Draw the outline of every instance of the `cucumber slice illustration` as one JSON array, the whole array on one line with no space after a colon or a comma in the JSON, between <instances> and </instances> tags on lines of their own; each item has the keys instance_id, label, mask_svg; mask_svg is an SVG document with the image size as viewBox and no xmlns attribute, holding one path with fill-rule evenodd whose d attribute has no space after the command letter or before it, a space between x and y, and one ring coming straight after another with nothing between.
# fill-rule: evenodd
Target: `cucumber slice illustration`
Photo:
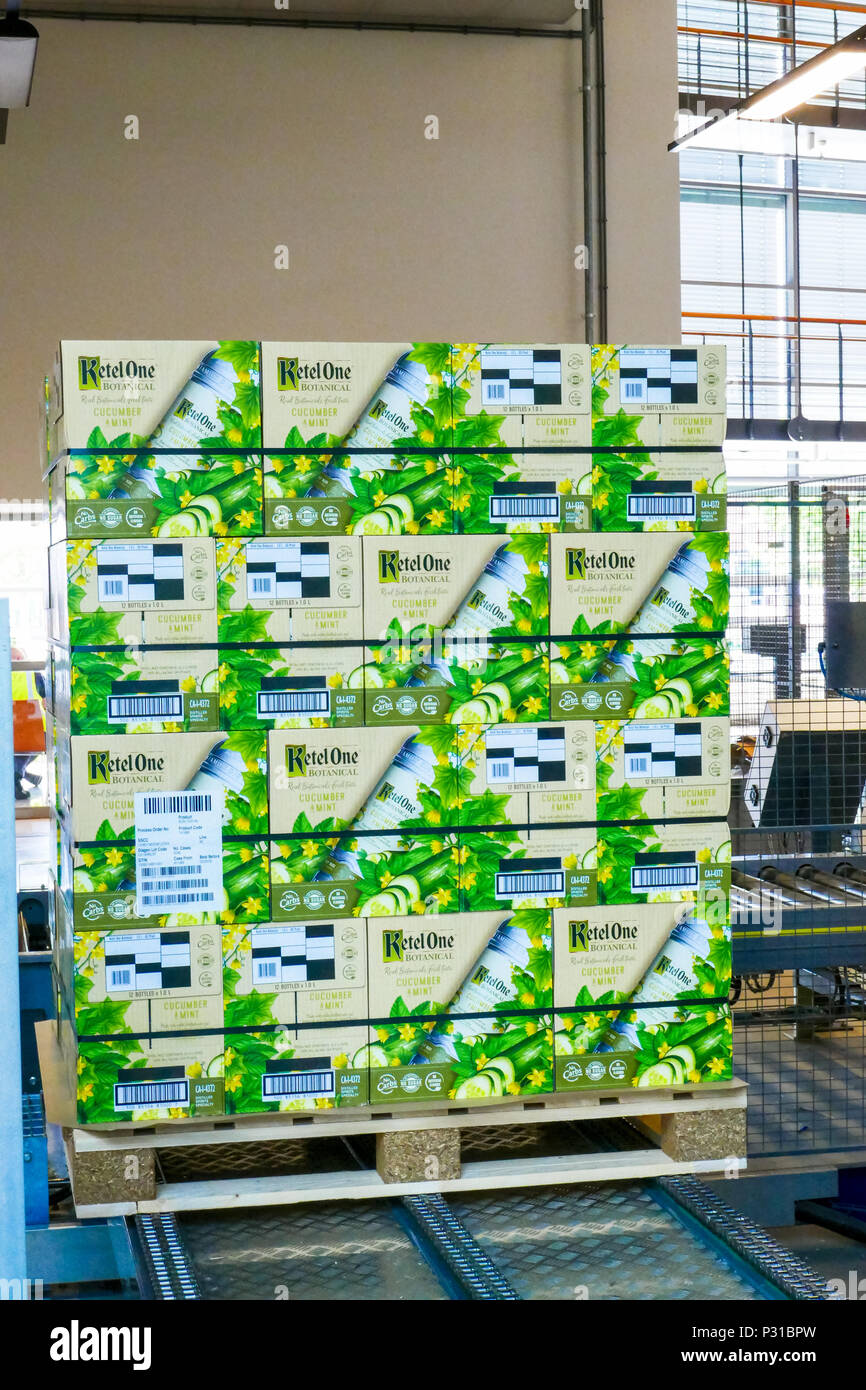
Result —
<instances>
[{"instance_id":1,"label":"cucumber slice illustration","mask_svg":"<svg viewBox=\"0 0 866 1390\"><path fill-rule=\"evenodd\" d=\"M202 693L218 693L219 687L219 674L218 667L206 673L201 682L200 688Z\"/></svg>"},{"instance_id":2,"label":"cucumber slice illustration","mask_svg":"<svg viewBox=\"0 0 866 1390\"><path fill-rule=\"evenodd\" d=\"M392 515L383 509L379 509L359 519L354 525L354 534L365 536L387 535L394 534Z\"/></svg>"},{"instance_id":3,"label":"cucumber slice illustration","mask_svg":"<svg viewBox=\"0 0 866 1390\"><path fill-rule=\"evenodd\" d=\"M495 1094L502 1094L495 1090L495 1084L491 1074L482 1071L475 1076L467 1079L458 1086L455 1091L455 1099L477 1099L489 1097Z\"/></svg>"},{"instance_id":4,"label":"cucumber slice illustration","mask_svg":"<svg viewBox=\"0 0 866 1390\"><path fill-rule=\"evenodd\" d=\"M410 498L406 494L398 493L389 497L384 505L384 509L393 509L399 512L405 521L410 521L414 520L415 512L413 504Z\"/></svg>"},{"instance_id":5,"label":"cucumber slice illustration","mask_svg":"<svg viewBox=\"0 0 866 1390\"><path fill-rule=\"evenodd\" d=\"M722 495L727 493L727 476L726 472L722 472L714 478L711 488L712 493L718 495Z\"/></svg>"},{"instance_id":6,"label":"cucumber slice illustration","mask_svg":"<svg viewBox=\"0 0 866 1390\"><path fill-rule=\"evenodd\" d=\"M487 1064L484 1070L489 1073L494 1072L499 1072L502 1077L504 1086L508 1086L516 1081L516 1073L514 1065L510 1058L505 1053L491 1059Z\"/></svg>"},{"instance_id":7,"label":"cucumber slice illustration","mask_svg":"<svg viewBox=\"0 0 866 1390\"><path fill-rule=\"evenodd\" d=\"M652 1065L642 1072L638 1078L637 1087L644 1087L669 1086L677 1083L677 1075L674 1067L666 1059Z\"/></svg>"},{"instance_id":8,"label":"cucumber slice illustration","mask_svg":"<svg viewBox=\"0 0 866 1390\"><path fill-rule=\"evenodd\" d=\"M198 518L189 510L169 516L160 524L157 534L164 537L174 538L193 537L200 534Z\"/></svg>"},{"instance_id":9,"label":"cucumber slice illustration","mask_svg":"<svg viewBox=\"0 0 866 1390\"><path fill-rule=\"evenodd\" d=\"M367 1067L385 1067L389 1065L389 1058L384 1048L377 1044L369 1044L363 1046L355 1052L352 1058L352 1066L360 1068Z\"/></svg>"},{"instance_id":10,"label":"cucumber slice illustration","mask_svg":"<svg viewBox=\"0 0 866 1390\"><path fill-rule=\"evenodd\" d=\"M177 913L166 916L165 927L182 927L198 925L211 925L216 923L216 914L210 913L193 914L189 913Z\"/></svg>"},{"instance_id":11,"label":"cucumber slice illustration","mask_svg":"<svg viewBox=\"0 0 866 1390\"><path fill-rule=\"evenodd\" d=\"M574 1047L570 1035L564 1031L559 1031L554 1034L554 1053L559 1056L574 1055Z\"/></svg>"},{"instance_id":12,"label":"cucumber slice illustration","mask_svg":"<svg viewBox=\"0 0 866 1390\"><path fill-rule=\"evenodd\" d=\"M393 917L407 914L409 910L403 899L402 894L398 895L389 890L385 890L367 900L366 915L373 917Z\"/></svg>"},{"instance_id":13,"label":"cucumber slice illustration","mask_svg":"<svg viewBox=\"0 0 866 1390\"><path fill-rule=\"evenodd\" d=\"M92 877L86 871L79 869L73 870L73 891L88 893L94 891L94 883Z\"/></svg>"},{"instance_id":14,"label":"cucumber slice illustration","mask_svg":"<svg viewBox=\"0 0 866 1390\"><path fill-rule=\"evenodd\" d=\"M66 496L68 500L86 500L87 496L87 490L81 480L74 476L68 475L66 481Z\"/></svg>"},{"instance_id":15,"label":"cucumber slice illustration","mask_svg":"<svg viewBox=\"0 0 866 1390\"><path fill-rule=\"evenodd\" d=\"M633 712L636 719L670 718L676 712L673 704L667 693L663 691L647 698L636 706Z\"/></svg>"},{"instance_id":16,"label":"cucumber slice illustration","mask_svg":"<svg viewBox=\"0 0 866 1390\"><path fill-rule=\"evenodd\" d=\"M283 497L283 493L281 485L277 476L271 473L265 473L263 483L263 493L266 498L278 499Z\"/></svg>"},{"instance_id":17,"label":"cucumber slice illustration","mask_svg":"<svg viewBox=\"0 0 866 1390\"><path fill-rule=\"evenodd\" d=\"M697 1069L698 1065L694 1050L686 1044L681 1043L669 1051L665 1056L664 1060L669 1063L675 1058L680 1061L684 1069L685 1075Z\"/></svg>"},{"instance_id":18,"label":"cucumber slice illustration","mask_svg":"<svg viewBox=\"0 0 866 1390\"><path fill-rule=\"evenodd\" d=\"M500 682L493 682L485 686L481 694L486 697L489 696L494 698L498 703L502 712L510 708L512 703L512 695L507 685Z\"/></svg>"},{"instance_id":19,"label":"cucumber slice illustration","mask_svg":"<svg viewBox=\"0 0 866 1390\"><path fill-rule=\"evenodd\" d=\"M489 1079L492 1084L492 1093L496 1095L504 1095L505 1081L501 1071L486 1066L477 1076Z\"/></svg>"},{"instance_id":20,"label":"cucumber slice illustration","mask_svg":"<svg viewBox=\"0 0 866 1390\"><path fill-rule=\"evenodd\" d=\"M550 667L550 679L552 684L561 685L566 685L570 683L571 679L568 669L564 662L560 661L552 661Z\"/></svg>"},{"instance_id":21,"label":"cucumber slice illustration","mask_svg":"<svg viewBox=\"0 0 866 1390\"><path fill-rule=\"evenodd\" d=\"M490 708L489 703L477 698L460 705L452 714L450 722L455 724L476 725L491 723Z\"/></svg>"},{"instance_id":22,"label":"cucumber slice illustration","mask_svg":"<svg viewBox=\"0 0 866 1390\"><path fill-rule=\"evenodd\" d=\"M674 692L681 702L683 710L689 704L695 702L695 696L692 686L688 680L683 677L675 677L666 683L661 692L673 699Z\"/></svg>"},{"instance_id":23,"label":"cucumber slice illustration","mask_svg":"<svg viewBox=\"0 0 866 1390\"><path fill-rule=\"evenodd\" d=\"M271 880L275 883L287 884L293 881L291 873L285 861L278 859L271 860Z\"/></svg>"},{"instance_id":24,"label":"cucumber slice illustration","mask_svg":"<svg viewBox=\"0 0 866 1390\"><path fill-rule=\"evenodd\" d=\"M204 494L197 497L192 508L202 510L209 514L214 523L220 522L223 518L223 511L217 498L209 494Z\"/></svg>"}]
</instances>

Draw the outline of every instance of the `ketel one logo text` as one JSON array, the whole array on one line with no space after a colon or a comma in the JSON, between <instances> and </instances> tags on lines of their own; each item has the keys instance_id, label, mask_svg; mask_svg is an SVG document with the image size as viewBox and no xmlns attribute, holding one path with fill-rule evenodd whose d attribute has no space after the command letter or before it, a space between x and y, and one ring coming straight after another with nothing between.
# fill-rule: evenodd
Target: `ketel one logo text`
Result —
<instances>
[{"instance_id":1,"label":"ketel one logo text","mask_svg":"<svg viewBox=\"0 0 866 1390\"><path fill-rule=\"evenodd\" d=\"M360 755L356 749L336 747L310 748L305 745L287 745L285 752L287 777L291 778L304 777L318 769L355 767L358 763Z\"/></svg>"},{"instance_id":2,"label":"ketel one logo text","mask_svg":"<svg viewBox=\"0 0 866 1390\"><path fill-rule=\"evenodd\" d=\"M435 555L431 553L402 556L398 550L383 550L379 551L378 579L380 583L398 583L404 576L422 573L427 574L447 574L450 570L451 562L450 557Z\"/></svg>"},{"instance_id":3,"label":"ketel one logo text","mask_svg":"<svg viewBox=\"0 0 866 1390\"><path fill-rule=\"evenodd\" d=\"M89 751L87 755L87 780L90 785L110 784L112 773L146 773L161 772L164 768L164 758L151 756L141 753L112 758L107 751Z\"/></svg>"},{"instance_id":4,"label":"ketel one logo text","mask_svg":"<svg viewBox=\"0 0 866 1390\"><path fill-rule=\"evenodd\" d=\"M434 931L423 931L416 933L407 932L402 929L387 929L382 931L382 958L384 963L404 962L407 952L453 950L456 938L452 935L443 935Z\"/></svg>"},{"instance_id":5,"label":"ketel one logo text","mask_svg":"<svg viewBox=\"0 0 866 1390\"><path fill-rule=\"evenodd\" d=\"M586 580L588 571L599 572L618 572L634 570L636 563L635 554L630 555L615 551L596 553L589 553L584 549L567 548L565 554L567 580Z\"/></svg>"},{"instance_id":6,"label":"ketel one logo text","mask_svg":"<svg viewBox=\"0 0 866 1390\"><path fill-rule=\"evenodd\" d=\"M637 936L637 927L632 924L617 922L607 922L591 927L587 921L569 921L569 952L583 952L591 949L593 944L614 941L634 941Z\"/></svg>"},{"instance_id":7,"label":"ketel one logo text","mask_svg":"<svg viewBox=\"0 0 866 1390\"><path fill-rule=\"evenodd\" d=\"M81 391L98 390L108 381L125 381L150 380L154 378L156 369L153 364L142 363L131 360L103 363L99 356L78 356L78 386Z\"/></svg>"},{"instance_id":8,"label":"ketel one logo text","mask_svg":"<svg viewBox=\"0 0 866 1390\"><path fill-rule=\"evenodd\" d=\"M277 357L277 391L300 391L302 382L316 382L351 381L352 367L327 360L303 363L296 357Z\"/></svg>"}]
</instances>

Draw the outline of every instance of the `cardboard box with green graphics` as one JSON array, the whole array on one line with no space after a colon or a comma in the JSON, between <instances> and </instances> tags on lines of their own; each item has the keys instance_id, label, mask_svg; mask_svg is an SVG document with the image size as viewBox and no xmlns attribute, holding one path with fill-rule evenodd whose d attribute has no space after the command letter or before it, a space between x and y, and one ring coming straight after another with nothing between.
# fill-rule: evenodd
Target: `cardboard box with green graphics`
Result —
<instances>
[{"instance_id":1,"label":"cardboard box with green graphics","mask_svg":"<svg viewBox=\"0 0 866 1390\"><path fill-rule=\"evenodd\" d=\"M454 431L454 503L455 529L464 533L554 531L579 532L592 529L590 350L584 345L530 345L454 344L452 355ZM582 448L588 452L569 452L569 446Z\"/></svg>"},{"instance_id":2,"label":"cardboard box with green graphics","mask_svg":"<svg viewBox=\"0 0 866 1390\"><path fill-rule=\"evenodd\" d=\"M458 781L454 755L454 732L445 725L413 729L274 731L269 736L272 912L276 921L295 921L306 915L392 915L457 911L457 852Z\"/></svg>"},{"instance_id":3,"label":"cardboard box with green graphics","mask_svg":"<svg viewBox=\"0 0 866 1390\"><path fill-rule=\"evenodd\" d=\"M118 647L91 651L81 651L57 646L55 651L55 716L59 724L74 735L123 734L218 730L219 720L217 654L214 649Z\"/></svg>"},{"instance_id":4,"label":"cardboard box with green graphics","mask_svg":"<svg viewBox=\"0 0 866 1390\"><path fill-rule=\"evenodd\" d=\"M523 828L501 825L490 829L465 829L460 832L458 854L460 866L460 911L486 912L499 910L550 909L556 906L577 906L597 903L597 846L595 826Z\"/></svg>"},{"instance_id":5,"label":"cardboard box with green graphics","mask_svg":"<svg viewBox=\"0 0 866 1390\"><path fill-rule=\"evenodd\" d=\"M601 345L592 349L593 528L604 531L692 529L698 531L725 529L727 482L722 448L726 429L726 349L712 344L693 347L649 347Z\"/></svg>"},{"instance_id":6,"label":"cardboard box with green graphics","mask_svg":"<svg viewBox=\"0 0 866 1390\"><path fill-rule=\"evenodd\" d=\"M362 560L360 540L351 537L284 540L221 541L216 547L216 561L220 640L225 643L341 641L362 639Z\"/></svg>"},{"instance_id":7,"label":"cardboard box with green graphics","mask_svg":"<svg viewBox=\"0 0 866 1390\"><path fill-rule=\"evenodd\" d=\"M689 904L656 903L647 905L554 912L554 1038L556 1089L562 1091L629 1086L645 1087L726 1080L732 1076L732 1024L727 1000L731 979L731 938L727 923Z\"/></svg>"},{"instance_id":8,"label":"cardboard box with green graphics","mask_svg":"<svg viewBox=\"0 0 866 1390\"><path fill-rule=\"evenodd\" d=\"M171 735L89 735L72 737L68 773L61 775L60 797L66 832L73 841L73 904L76 924L155 919L173 923L268 919L266 734L248 731L225 734L186 733Z\"/></svg>"},{"instance_id":9,"label":"cardboard box with green graphics","mask_svg":"<svg viewBox=\"0 0 866 1390\"><path fill-rule=\"evenodd\" d=\"M460 789L460 825L466 827L477 825L545 825L565 823L727 815L730 800L729 721L715 718L711 720L578 722L496 726L482 730L457 728Z\"/></svg>"},{"instance_id":10,"label":"cardboard box with green graphics","mask_svg":"<svg viewBox=\"0 0 866 1390\"><path fill-rule=\"evenodd\" d=\"M408 538L395 543L364 537L364 627L369 646L363 677L365 686L365 716L368 723L404 723L416 712L430 721L497 722L501 719L544 717L549 704L549 654L542 640L549 631L548 536L522 535L509 538L480 537L473 543L455 543L454 538Z\"/></svg>"},{"instance_id":11,"label":"cardboard box with green graphics","mask_svg":"<svg viewBox=\"0 0 866 1390\"><path fill-rule=\"evenodd\" d=\"M730 663L726 640L716 637L643 638L639 636L610 642L591 642L579 639L551 643L551 718L580 719L632 718L646 720L712 716L726 719L730 713Z\"/></svg>"},{"instance_id":12,"label":"cardboard box with green graphics","mask_svg":"<svg viewBox=\"0 0 866 1390\"><path fill-rule=\"evenodd\" d=\"M364 720L363 649L357 646L333 646L328 643L311 643L304 645L292 643L289 648L259 644L249 648L223 648L219 654L219 700L221 724L224 729L288 729L361 726Z\"/></svg>"},{"instance_id":13,"label":"cardboard box with green graphics","mask_svg":"<svg viewBox=\"0 0 866 1390\"><path fill-rule=\"evenodd\" d=\"M368 1054L371 1101L393 1104L447 1099L481 1103L548 1093L553 1087L553 1064L551 1023L552 969L550 913L543 910L512 913L500 910L444 917L430 923L410 917L369 923L370 1025Z\"/></svg>"},{"instance_id":14,"label":"cardboard box with green graphics","mask_svg":"<svg viewBox=\"0 0 866 1390\"><path fill-rule=\"evenodd\" d=\"M368 1004L366 923L350 917L289 925L269 923L253 927L230 927L223 930L223 955L226 1031L226 1110L232 1113L298 1110L365 1104L368 1100L368 1068L366 1057Z\"/></svg>"},{"instance_id":15,"label":"cardboard box with green graphics","mask_svg":"<svg viewBox=\"0 0 866 1390\"><path fill-rule=\"evenodd\" d=\"M558 685L579 688L610 669L604 664L625 651L619 643L613 648L601 638L624 633L638 647L642 659L668 656L670 640L683 636L718 639L724 635L729 613L728 536L725 532L687 536L662 532L658 534L580 537L580 545L572 545L568 537L551 536L551 634L559 643L581 638L569 646L567 663L557 662L552 677Z\"/></svg>"},{"instance_id":16,"label":"cardboard box with green graphics","mask_svg":"<svg viewBox=\"0 0 866 1390\"><path fill-rule=\"evenodd\" d=\"M72 993L75 1021L66 1023L64 1048L77 1052L78 1121L89 1125L121 1120L142 1121L223 1113L223 1008L220 929L209 925L140 930L74 932Z\"/></svg>"},{"instance_id":17,"label":"cardboard box with green graphics","mask_svg":"<svg viewBox=\"0 0 866 1390\"><path fill-rule=\"evenodd\" d=\"M265 522L268 535L446 533L452 529L452 481L449 475L450 460L443 453L452 443L451 354L450 344L371 343L267 343L263 345L263 396L265 460Z\"/></svg>"},{"instance_id":18,"label":"cardboard box with green graphics","mask_svg":"<svg viewBox=\"0 0 866 1390\"><path fill-rule=\"evenodd\" d=\"M137 341L61 341L49 382L48 411L49 457L53 460L72 449L132 451L142 447L167 454L179 450L220 451L257 449L261 446L260 356L258 343L251 340Z\"/></svg>"},{"instance_id":19,"label":"cardboard box with green graphics","mask_svg":"<svg viewBox=\"0 0 866 1390\"><path fill-rule=\"evenodd\" d=\"M214 540L204 538L196 540L90 541L61 542L49 548L49 578L51 602L50 635L58 644L76 646L205 645L217 642L217 588Z\"/></svg>"},{"instance_id":20,"label":"cardboard box with green graphics","mask_svg":"<svg viewBox=\"0 0 866 1390\"><path fill-rule=\"evenodd\" d=\"M261 456L257 454L224 455L78 452L57 461L49 476L51 538L53 542L68 538L192 538L202 536L242 536L263 534Z\"/></svg>"},{"instance_id":21,"label":"cardboard box with green graphics","mask_svg":"<svg viewBox=\"0 0 866 1390\"><path fill-rule=\"evenodd\" d=\"M607 905L683 901L712 902L720 920L727 921L731 876L731 846L730 831L726 822L681 822L661 824L635 823L624 825L603 825L598 828L597 855L598 902Z\"/></svg>"}]
</instances>

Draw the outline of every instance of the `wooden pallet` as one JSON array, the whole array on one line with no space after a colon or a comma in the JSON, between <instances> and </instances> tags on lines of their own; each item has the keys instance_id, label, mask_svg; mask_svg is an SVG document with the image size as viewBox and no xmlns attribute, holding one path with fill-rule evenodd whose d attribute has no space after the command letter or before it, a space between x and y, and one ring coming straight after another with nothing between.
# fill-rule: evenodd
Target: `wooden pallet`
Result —
<instances>
[{"instance_id":1,"label":"wooden pallet","mask_svg":"<svg viewBox=\"0 0 866 1390\"><path fill-rule=\"evenodd\" d=\"M64 1096L53 1025L37 1025L47 1119L63 1126L78 1217L128 1216L135 1213L286 1204L328 1200L355 1200L402 1195L648 1178L696 1173L734 1176L744 1169L746 1085L738 1080L705 1086L565 1094L469 1108L442 1101L429 1106L264 1114L147 1123L127 1122L84 1128L76 1124L71 1097ZM270 1144L375 1135L377 1168L357 1169L348 1158L345 1170L210 1179L206 1181L158 1182L160 1153ZM461 1162L461 1142L470 1143L480 1130L507 1133L517 1127L563 1125L561 1153ZM567 1124L627 1118L648 1139L648 1147L613 1153L569 1151Z\"/></svg>"}]
</instances>

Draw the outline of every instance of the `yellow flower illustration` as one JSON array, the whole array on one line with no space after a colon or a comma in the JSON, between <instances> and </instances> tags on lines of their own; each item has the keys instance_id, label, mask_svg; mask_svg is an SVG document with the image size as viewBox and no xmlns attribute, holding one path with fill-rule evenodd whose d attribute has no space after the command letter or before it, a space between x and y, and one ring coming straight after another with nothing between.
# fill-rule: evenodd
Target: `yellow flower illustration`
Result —
<instances>
[{"instance_id":1,"label":"yellow flower illustration","mask_svg":"<svg viewBox=\"0 0 866 1390\"><path fill-rule=\"evenodd\" d=\"M528 1074L528 1080L530 1084L539 1088L544 1086L545 1082L545 1074L543 1070L536 1068Z\"/></svg>"}]
</instances>

